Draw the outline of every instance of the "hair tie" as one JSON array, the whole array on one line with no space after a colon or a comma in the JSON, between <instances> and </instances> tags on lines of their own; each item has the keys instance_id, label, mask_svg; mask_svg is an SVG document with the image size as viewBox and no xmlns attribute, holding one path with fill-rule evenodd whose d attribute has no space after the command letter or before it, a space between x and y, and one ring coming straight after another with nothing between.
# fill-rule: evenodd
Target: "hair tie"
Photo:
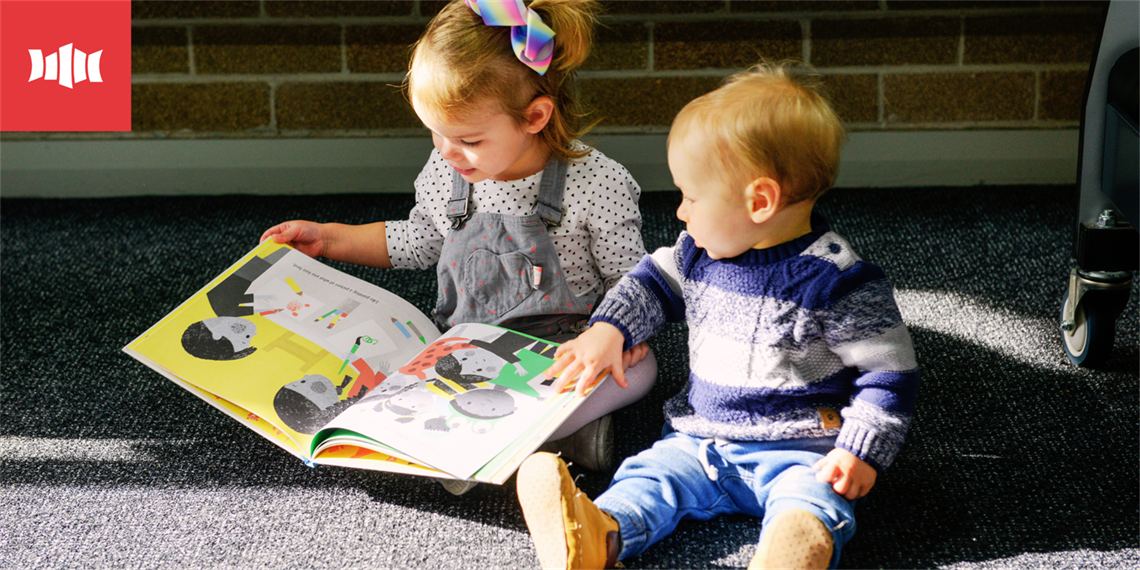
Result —
<instances>
[{"instance_id":1,"label":"hair tie","mask_svg":"<svg viewBox=\"0 0 1140 570\"><path fill-rule=\"evenodd\" d=\"M465 0L467 5L478 15L482 17L484 24L490 26L511 26L510 35L512 47L518 59L541 75L545 74L552 60L554 31L542 21L541 17L534 11L524 6L522 0Z\"/></svg>"}]
</instances>

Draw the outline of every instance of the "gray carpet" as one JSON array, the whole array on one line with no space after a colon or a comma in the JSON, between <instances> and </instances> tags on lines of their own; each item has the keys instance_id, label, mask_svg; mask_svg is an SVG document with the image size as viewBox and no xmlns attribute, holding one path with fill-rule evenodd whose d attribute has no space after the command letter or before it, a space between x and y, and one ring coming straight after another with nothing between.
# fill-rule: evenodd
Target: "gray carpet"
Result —
<instances>
[{"instance_id":1,"label":"gray carpet","mask_svg":"<svg viewBox=\"0 0 1140 570\"><path fill-rule=\"evenodd\" d=\"M252 247L265 226L294 217L350 222L400 218L410 206L410 196L204 197L65 200L0 199L0 568L525 568L538 566L515 498L513 480L456 497L423 479L331 467L310 468L120 352L120 348ZM819 207L866 258L882 265L890 276L916 345L923 376L916 418L906 447L857 513L859 530L840 563L848 568L1134 568L1140 565L1140 333L1136 287L1120 320L1113 355L1100 370L1079 369L1066 362L1056 325L1070 262L1070 228L1076 212L1071 187L836 190ZM683 523L676 533L625 565L631 568L733 568L747 565L759 530L758 520L728 516L714 521ZM663 400L681 387L685 372L684 327L674 324L652 342L661 364L660 384L648 398L616 414L620 455L631 455L657 438ZM432 273L338 267L395 291L427 311L435 298ZM682 225L672 216L680 195L653 192L642 199L648 248L671 244ZM578 482L593 496L605 488L609 474L584 473Z\"/></svg>"}]
</instances>

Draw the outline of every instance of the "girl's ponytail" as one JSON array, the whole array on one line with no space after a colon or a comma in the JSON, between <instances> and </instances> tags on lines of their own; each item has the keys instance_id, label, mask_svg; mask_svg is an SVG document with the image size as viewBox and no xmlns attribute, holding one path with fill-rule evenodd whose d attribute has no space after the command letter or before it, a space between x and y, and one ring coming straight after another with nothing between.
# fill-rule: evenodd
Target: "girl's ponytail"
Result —
<instances>
[{"instance_id":1,"label":"girl's ponytail","mask_svg":"<svg viewBox=\"0 0 1140 570\"><path fill-rule=\"evenodd\" d=\"M594 24L601 7L596 2L577 0L534 0L528 7L540 15L547 24L556 31L554 56L551 66L563 72L572 72L582 65L589 55L593 39Z\"/></svg>"}]
</instances>

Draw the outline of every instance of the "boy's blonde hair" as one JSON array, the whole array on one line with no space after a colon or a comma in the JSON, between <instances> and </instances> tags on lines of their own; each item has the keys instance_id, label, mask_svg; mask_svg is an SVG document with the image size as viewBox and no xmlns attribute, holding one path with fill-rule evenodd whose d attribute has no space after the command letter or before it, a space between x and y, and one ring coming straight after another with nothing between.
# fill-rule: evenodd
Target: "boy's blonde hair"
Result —
<instances>
[{"instance_id":1,"label":"boy's blonde hair","mask_svg":"<svg viewBox=\"0 0 1140 570\"><path fill-rule=\"evenodd\" d=\"M833 184L838 173L840 150L846 136L842 124L824 96L819 80L813 76L793 76L791 72L797 64L787 62L779 64L763 63L728 78L723 86L688 103L674 119L668 138L670 144L676 139L696 135L708 145L724 180L730 184L744 186L761 175L777 180L784 192L783 205L819 198Z\"/></svg>"},{"instance_id":2,"label":"boy's blonde hair","mask_svg":"<svg viewBox=\"0 0 1140 570\"><path fill-rule=\"evenodd\" d=\"M512 50L509 26L489 26L461 0L456 0L446 5L433 19L414 47L405 84L408 95L434 112L449 119L462 119L467 113L489 101L497 104L521 125L526 122L525 110L534 99L544 95L552 99L555 110L541 135L553 154L564 160L580 159L590 152L587 148L570 148L572 142L586 132L573 92L574 70L587 59L592 41L593 29L600 6L595 0L535 0L528 5L555 31L553 59L545 75L541 75L519 61Z\"/></svg>"}]
</instances>

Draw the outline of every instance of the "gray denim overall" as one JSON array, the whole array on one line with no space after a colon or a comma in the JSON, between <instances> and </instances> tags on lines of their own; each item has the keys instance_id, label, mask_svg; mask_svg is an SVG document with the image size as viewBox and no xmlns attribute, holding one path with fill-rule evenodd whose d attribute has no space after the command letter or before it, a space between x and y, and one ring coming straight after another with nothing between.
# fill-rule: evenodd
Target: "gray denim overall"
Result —
<instances>
[{"instance_id":1,"label":"gray denim overall","mask_svg":"<svg viewBox=\"0 0 1140 570\"><path fill-rule=\"evenodd\" d=\"M448 204L448 216L453 226L444 242L437 268L439 292L434 318L441 331L461 323L482 323L500 325L533 336L550 339L580 332L599 298L595 295L574 296L565 278L552 240L547 230L560 225L562 218L562 202L567 163L552 158L542 173L537 202L530 214L520 216L474 212L469 200L471 185L454 172L452 197Z\"/></svg>"}]
</instances>

